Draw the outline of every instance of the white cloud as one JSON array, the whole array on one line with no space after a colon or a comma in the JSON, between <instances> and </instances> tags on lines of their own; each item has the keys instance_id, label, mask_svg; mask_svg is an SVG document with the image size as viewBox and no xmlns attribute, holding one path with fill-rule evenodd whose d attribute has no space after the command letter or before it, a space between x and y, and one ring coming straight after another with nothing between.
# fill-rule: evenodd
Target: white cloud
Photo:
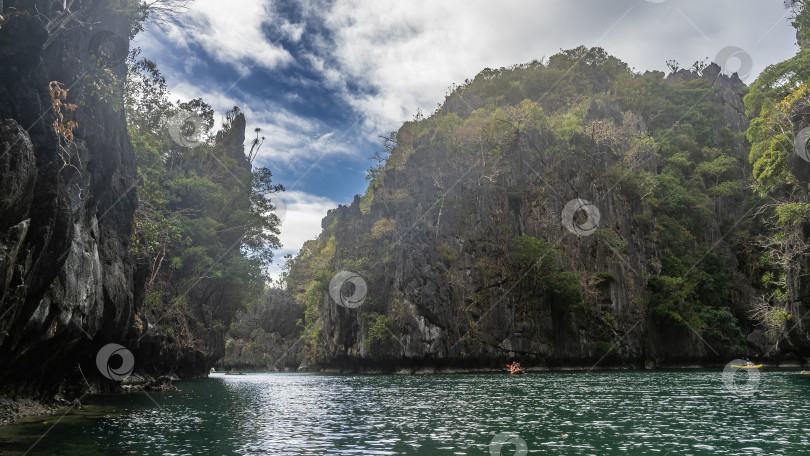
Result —
<instances>
[{"instance_id":1,"label":"white cloud","mask_svg":"<svg viewBox=\"0 0 810 456\"><path fill-rule=\"evenodd\" d=\"M326 215L327 211L338 206L336 202L328 198L315 195L301 191L284 191L279 196L286 203L287 213L283 222L281 239L285 249L299 250L305 241L316 238L321 230L321 221Z\"/></svg>"},{"instance_id":2,"label":"white cloud","mask_svg":"<svg viewBox=\"0 0 810 456\"><path fill-rule=\"evenodd\" d=\"M171 26L169 36L176 44L187 48L192 44L200 45L205 51L218 61L234 65L242 75L249 73L252 66L256 65L270 69L292 62L293 58L287 50L270 42L261 27L273 23L278 19L272 13L270 0L229 0L226 5L220 0L196 0L190 4L188 13L184 15L182 26ZM284 21L284 31L290 37L299 39L303 30L294 24Z\"/></svg>"},{"instance_id":3,"label":"white cloud","mask_svg":"<svg viewBox=\"0 0 810 456\"><path fill-rule=\"evenodd\" d=\"M280 28L281 30L287 38L294 42L299 42L304 32L305 28L303 24L294 24L287 21L284 21Z\"/></svg>"},{"instance_id":4,"label":"white cloud","mask_svg":"<svg viewBox=\"0 0 810 456\"><path fill-rule=\"evenodd\" d=\"M344 93L350 105L367 116L366 126L370 135L396 128L403 120L409 120L419 107L428 114L441 102L448 86L474 76L485 67L496 68L547 57L564 48L599 46L641 71L648 69L666 70L665 60L676 59L684 66L706 57L713 59L722 48L730 45L739 46L752 56L755 75L767 65L794 55L795 49L790 46L793 33L780 2L762 2L758 0L670 1L659 4L639 0L547 2L528 0L497 2L454 0L439 2L428 0L405 2L397 0L337 0L331 9L323 12L324 22L335 38L335 46L331 51L335 64L323 68L324 75L338 87L337 78L376 88L375 95Z\"/></svg>"},{"instance_id":5,"label":"white cloud","mask_svg":"<svg viewBox=\"0 0 810 456\"><path fill-rule=\"evenodd\" d=\"M330 209L337 207L338 203L328 198L315 195L301 191L285 191L277 196L286 204L286 215L282 223L280 239L283 246L276 254L273 267L270 272L276 279L280 273L284 261L282 257L286 254L296 254L307 240L314 239L321 233L321 221Z\"/></svg>"}]
</instances>

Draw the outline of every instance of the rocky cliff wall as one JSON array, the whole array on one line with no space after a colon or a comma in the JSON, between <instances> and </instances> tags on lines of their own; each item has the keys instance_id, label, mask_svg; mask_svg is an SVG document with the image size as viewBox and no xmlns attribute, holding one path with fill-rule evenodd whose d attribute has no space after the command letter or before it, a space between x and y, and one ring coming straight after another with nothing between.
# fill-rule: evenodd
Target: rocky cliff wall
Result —
<instances>
[{"instance_id":1,"label":"rocky cliff wall","mask_svg":"<svg viewBox=\"0 0 810 456\"><path fill-rule=\"evenodd\" d=\"M88 376L97 375L94 357L98 348L111 341L121 341L130 327L135 306L132 268L129 254L132 220L136 202L136 167L121 103L131 18L115 11L111 1L71 1L71 12L62 11L60 2L7 0L1 13L6 18L0 29L0 212L0 389L46 395L59 388L62 378L79 376L77 365L84 365Z\"/></svg>"},{"instance_id":2,"label":"rocky cliff wall","mask_svg":"<svg viewBox=\"0 0 810 456\"><path fill-rule=\"evenodd\" d=\"M500 366L503 360L515 357L544 365L589 365L593 363L655 366L727 361L742 355L778 358L781 354L748 317L755 293L731 235L750 215L746 189L714 200L689 242L709 246L706 250L695 249L694 265L681 273L713 268L735 284L722 308L722 321L736 321L733 328L715 328L709 321L719 315L708 313L702 327L662 317L658 301L679 292L676 285L669 294L650 282L660 274L670 254L659 247L666 230L654 204L633 176L637 170L656 176L666 165L653 153L628 156L610 130L598 131L603 125L616 125L620 135L643 138L652 119L596 97L587 113L588 135L571 135L572 154L560 156L548 152L559 146L540 130L517 127L498 155L468 147L448 148L452 141L439 141L438 130L412 139L410 146L400 129L396 147L409 153L390 157L382 184L368 195L328 213L321 237L294 263L290 276L290 291L318 312L318 322L311 326L309 357L327 365L360 366L382 362L388 365L423 363ZM709 127L716 147L726 147L734 161L727 178L744 181L748 172L747 149L742 135L748 125L742 101L745 87L736 75L724 76L713 63L700 74L684 71L668 76L668 82L703 80L708 88L694 106L706 99L713 125L688 125L690 108L667 129L688 135ZM555 266L570 281L541 290L530 286L534 266L516 275L510 259L515 253L514 238L524 236L545 240L557 254ZM324 284L340 270L355 271L368 291L360 307L337 302ZM441 113L456 105L462 118L479 108L471 96L469 103L450 99ZM313 257L325 262L329 277L317 279ZM582 294L579 306L560 305L578 289ZM345 279L342 292L351 298L358 288Z\"/></svg>"}]
</instances>

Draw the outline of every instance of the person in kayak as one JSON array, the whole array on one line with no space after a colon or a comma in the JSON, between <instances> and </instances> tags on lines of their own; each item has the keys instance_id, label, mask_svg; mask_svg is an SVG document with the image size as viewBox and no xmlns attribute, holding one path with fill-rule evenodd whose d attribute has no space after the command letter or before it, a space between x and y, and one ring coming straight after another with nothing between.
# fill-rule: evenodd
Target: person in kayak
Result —
<instances>
[{"instance_id":1,"label":"person in kayak","mask_svg":"<svg viewBox=\"0 0 810 456\"><path fill-rule=\"evenodd\" d=\"M746 366L755 366L753 362L751 362L749 358L744 359L746 360Z\"/></svg>"},{"instance_id":2,"label":"person in kayak","mask_svg":"<svg viewBox=\"0 0 810 456\"><path fill-rule=\"evenodd\" d=\"M520 364L513 360L513 361L510 367L511 369L511 374L514 374L522 372L522 370L520 366Z\"/></svg>"}]
</instances>

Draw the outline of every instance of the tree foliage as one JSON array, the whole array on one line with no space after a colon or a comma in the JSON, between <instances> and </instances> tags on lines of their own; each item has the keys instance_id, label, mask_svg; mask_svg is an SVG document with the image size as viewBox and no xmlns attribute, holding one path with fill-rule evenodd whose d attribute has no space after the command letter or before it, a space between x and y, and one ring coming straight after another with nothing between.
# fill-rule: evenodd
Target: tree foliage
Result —
<instances>
[{"instance_id":1,"label":"tree foliage","mask_svg":"<svg viewBox=\"0 0 810 456\"><path fill-rule=\"evenodd\" d=\"M796 139L802 129L810 125L810 24L810 10L806 1L788 0L785 5L793 10L793 24L797 31L799 50L794 57L767 67L754 82L744 100L747 113L752 119L746 135L751 145L749 156L757 191L765 202L759 212L762 228L756 236L759 254L756 271L761 279L761 293L751 317L766 325L769 335L775 338L792 316L788 311L791 299L791 291L788 287L788 275L800 265L806 264L808 245L804 235L810 216L810 206L806 203L807 165L806 157L801 157Z\"/></svg>"},{"instance_id":2,"label":"tree foliage","mask_svg":"<svg viewBox=\"0 0 810 456\"><path fill-rule=\"evenodd\" d=\"M272 182L272 173L262 166L252 169L241 144L235 144L228 138L241 136L241 132L232 130L242 123L238 107L229 112L217 133L213 131L215 122L213 109L200 99L183 102L170 102L165 80L153 62L142 59L135 52L130 56L125 103L128 121L128 132L136 154L139 178L138 192L139 204L136 212L133 248L139 267L145 277L145 310L147 319L167 325L176 342L185 347L203 349L199 342L201 332L217 327L226 328L236 310L261 297L268 279L267 268L272 261L273 249L278 248L279 221L270 197L284 188Z\"/></svg>"}]
</instances>

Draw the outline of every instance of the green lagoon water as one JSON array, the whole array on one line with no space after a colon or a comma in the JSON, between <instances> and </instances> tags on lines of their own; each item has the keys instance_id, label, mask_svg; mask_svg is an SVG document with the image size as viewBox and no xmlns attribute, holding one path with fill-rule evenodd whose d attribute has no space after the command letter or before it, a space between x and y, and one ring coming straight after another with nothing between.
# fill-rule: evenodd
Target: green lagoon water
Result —
<instances>
[{"instance_id":1,"label":"green lagoon water","mask_svg":"<svg viewBox=\"0 0 810 456\"><path fill-rule=\"evenodd\" d=\"M810 378L795 371L763 371L759 377L725 378L719 370L558 372L531 373L521 376L498 374L384 376L292 374L215 375L208 379L178 382L179 392L85 397L86 408L65 415L41 418L0 428L0 455L24 455L161 455L533 455L744 455L797 455L810 453Z\"/></svg>"}]
</instances>

